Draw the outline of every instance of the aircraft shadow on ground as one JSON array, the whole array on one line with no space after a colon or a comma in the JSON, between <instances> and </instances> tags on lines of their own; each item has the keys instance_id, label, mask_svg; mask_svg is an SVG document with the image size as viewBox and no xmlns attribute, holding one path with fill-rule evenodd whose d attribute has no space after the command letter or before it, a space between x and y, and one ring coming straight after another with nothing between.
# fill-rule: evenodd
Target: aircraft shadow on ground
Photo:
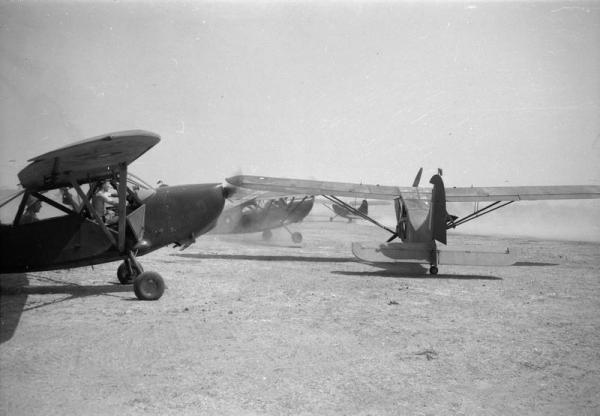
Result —
<instances>
[{"instance_id":1,"label":"aircraft shadow on ground","mask_svg":"<svg viewBox=\"0 0 600 416\"><path fill-rule=\"evenodd\" d=\"M387 270L377 270L373 271L331 271L332 274L351 276L374 277L397 278L424 279L432 280L436 279L461 280L503 280L502 278L494 276L473 275L459 274L442 274L432 275L424 272L420 273L413 273L405 271Z\"/></svg>"},{"instance_id":2,"label":"aircraft shadow on ground","mask_svg":"<svg viewBox=\"0 0 600 416\"><path fill-rule=\"evenodd\" d=\"M279 255L240 255L218 254L205 254L199 253L195 254L191 253L177 253L171 255L185 258L202 259L238 260L269 261L289 261L304 262L327 263L335 263L356 262L355 257L336 257L314 256L301 256Z\"/></svg>"},{"instance_id":3,"label":"aircraft shadow on ground","mask_svg":"<svg viewBox=\"0 0 600 416\"><path fill-rule=\"evenodd\" d=\"M170 255L191 259L245 260L262 261L290 261L320 263L363 263L375 267L379 266L361 262L353 257L335 257L313 256L264 255L244 255L189 253L176 253ZM502 280L501 278L493 276L471 275L459 275L441 274L435 275L427 274L426 269L418 265L408 265L405 267L385 268L381 270L367 271L331 271L332 274L351 276L364 276L387 277L410 278L433 279L496 280Z\"/></svg>"},{"instance_id":4,"label":"aircraft shadow on ground","mask_svg":"<svg viewBox=\"0 0 600 416\"><path fill-rule=\"evenodd\" d=\"M556 263L555 263L535 262L517 262L512 265L514 267L532 267L551 266L557 266L560 264Z\"/></svg>"},{"instance_id":5,"label":"aircraft shadow on ground","mask_svg":"<svg viewBox=\"0 0 600 416\"><path fill-rule=\"evenodd\" d=\"M68 283L45 277L43 279L57 284L51 285L38 285L30 286L30 281L26 274L22 274L3 275L0 290L0 344L10 340L14 334L23 313L32 310L74 299L87 296L108 295L112 293L131 292L131 286L127 286L118 284L96 285L85 286L72 283ZM48 294L68 295L68 296L42 303L27 307L27 299L29 295L46 295Z\"/></svg>"}]
</instances>

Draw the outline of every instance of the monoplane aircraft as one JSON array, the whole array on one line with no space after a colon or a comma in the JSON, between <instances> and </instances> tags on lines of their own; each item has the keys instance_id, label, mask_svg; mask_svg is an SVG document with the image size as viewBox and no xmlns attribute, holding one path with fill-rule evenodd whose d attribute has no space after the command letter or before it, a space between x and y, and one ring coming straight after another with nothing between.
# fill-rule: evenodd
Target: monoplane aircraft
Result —
<instances>
[{"instance_id":1,"label":"monoplane aircraft","mask_svg":"<svg viewBox=\"0 0 600 416\"><path fill-rule=\"evenodd\" d=\"M133 281L134 292L139 299L152 300L160 298L164 290L164 281L158 273L144 270L136 258L171 243L182 246L190 245L198 236L212 229L224 205L225 197L221 184L206 184L167 186L155 189L128 173L128 165L159 142L160 136L149 132L136 130L108 134L82 141L36 157L18 175L22 190L0 204L1 208L20 197L20 202L12 223L0 225L1 273L28 272L78 267L123 260L116 273L121 284ZM104 200L111 198L101 193L112 187L116 195L112 199L114 215L108 210ZM51 197L58 192L62 193L62 200ZM73 198L71 191L75 192L77 198Z\"/></svg>"},{"instance_id":2,"label":"monoplane aircraft","mask_svg":"<svg viewBox=\"0 0 600 416\"><path fill-rule=\"evenodd\" d=\"M305 195L300 197L295 196L274 198L265 193L255 193L250 194L234 188L230 193L231 199L231 206L226 206L211 233L216 234L230 234L262 232L262 238L269 241L272 237L272 230L282 227L290 234L293 242L298 243L302 242L303 237L300 232L292 232L287 226L291 224L301 222L310 212L314 203L314 197Z\"/></svg>"},{"instance_id":3,"label":"monoplane aircraft","mask_svg":"<svg viewBox=\"0 0 600 416\"><path fill-rule=\"evenodd\" d=\"M323 204L328 208L336 215L330 217L330 221L333 221L337 216L347 219L349 223L356 219L360 219L364 216L368 215L368 203L366 199L363 199L360 205L356 210L357 214L353 213L356 211L351 211L344 207L344 206L337 203L332 203L331 207ZM349 204L354 208L355 208L355 205Z\"/></svg>"},{"instance_id":4,"label":"monoplane aircraft","mask_svg":"<svg viewBox=\"0 0 600 416\"><path fill-rule=\"evenodd\" d=\"M356 257L368 263L383 265L412 263L429 265L429 273L438 274L438 265L509 265L514 263L514 255L508 250L484 250L474 251L470 248L447 247L447 230L453 228L519 200L547 200L600 198L600 186L526 186L504 187L461 187L445 188L440 171L430 179L433 188L418 187L422 170L411 187L386 186L255 176L235 176L226 180L233 185L250 189L281 193L322 195L358 215L357 209L339 199L339 196L389 200L394 200L397 221L395 228L388 228L366 215L362 217L392 234L386 243L353 243L352 250ZM489 204L462 218L449 214L446 209L446 202L480 202L488 200ZM402 242L391 242L398 237ZM436 242L443 243L439 247Z\"/></svg>"}]
</instances>

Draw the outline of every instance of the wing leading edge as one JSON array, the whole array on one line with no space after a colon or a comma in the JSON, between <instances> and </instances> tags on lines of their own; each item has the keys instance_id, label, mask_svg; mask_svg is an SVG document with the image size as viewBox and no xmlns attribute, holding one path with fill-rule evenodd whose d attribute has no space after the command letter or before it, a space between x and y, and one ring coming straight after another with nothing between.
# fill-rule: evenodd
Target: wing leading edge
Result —
<instances>
[{"instance_id":1,"label":"wing leading edge","mask_svg":"<svg viewBox=\"0 0 600 416\"><path fill-rule=\"evenodd\" d=\"M236 186L251 189L293 194L330 195L373 199L392 200L400 196L404 199L419 199L424 196L431 194L431 188L409 187L402 187L307 180L244 175L227 178L228 182ZM532 200L583 199L591 199L600 198L600 186L590 185L572 185L570 186L526 186L504 187L458 187L445 189L447 202L505 201Z\"/></svg>"},{"instance_id":2,"label":"wing leading edge","mask_svg":"<svg viewBox=\"0 0 600 416\"><path fill-rule=\"evenodd\" d=\"M30 159L31 163L19 172L18 176L22 186L31 191L39 191L57 188L70 185L70 177L80 183L85 183L110 177L112 169L123 163L128 165L138 158L160 141L160 136L154 133L140 130L133 130L108 134L81 141Z\"/></svg>"},{"instance_id":3,"label":"wing leading edge","mask_svg":"<svg viewBox=\"0 0 600 416\"><path fill-rule=\"evenodd\" d=\"M244 188L291 194L320 195L332 195L350 197L357 197L387 200L392 200L398 197L402 193L403 195L416 193L419 188L403 188L392 186L388 186L335 182L269 177L245 175L241 175L225 179L231 184ZM430 192L430 190L420 188L425 192Z\"/></svg>"}]
</instances>

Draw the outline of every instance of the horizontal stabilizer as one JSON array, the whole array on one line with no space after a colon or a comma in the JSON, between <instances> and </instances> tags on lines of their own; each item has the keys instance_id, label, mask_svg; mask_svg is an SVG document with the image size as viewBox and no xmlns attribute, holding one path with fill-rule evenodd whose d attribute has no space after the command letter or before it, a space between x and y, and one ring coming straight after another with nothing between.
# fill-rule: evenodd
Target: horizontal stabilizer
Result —
<instances>
[{"instance_id":1,"label":"horizontal stabilizer","mask_svg":"<svg viewBox=\"0 0 600 416\"><path fill-rule=\"evenodd\" d=\"M355 257L363 261L374 263L416 263L429 264L432 258L432 253L436 246L431 243L401 243L393 242L391 243L352 243L352 251Z\"/></svg>"},{"instance_id":2,"label":"horizontal stabilizer","mask_svg":"<svg viewBox=\"0 0 600 416\"><path fill-rule=\"evenodd\" d=\"M450 247L446 246L437 248L431 243L392 243L352 243L352 253L360 260L371 263L411 263L434 264L433 251L437 249L438 265L460 265L483 266L507 266L515 263L514 255L507 249L494 249L467 247Z\"/></svg>"}]
</instances>

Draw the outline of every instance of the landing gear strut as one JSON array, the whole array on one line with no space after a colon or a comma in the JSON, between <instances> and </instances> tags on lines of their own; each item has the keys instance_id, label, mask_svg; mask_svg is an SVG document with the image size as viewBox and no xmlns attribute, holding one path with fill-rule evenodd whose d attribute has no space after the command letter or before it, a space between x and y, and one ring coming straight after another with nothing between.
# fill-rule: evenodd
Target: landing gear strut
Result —
<instances>
[{"instance_id":1,"label":"landing gear strut","mask_svg":"<svg viewBox=\"0 0 600 416\"><path fill-rule=\"evenodd\" d=\"M165 284L163 279L159 273L152 271L143 272L143 268L136 258L133 252L129 252L127 257L119 267L117 273L120 282L124 284L133 282L134 293L139 300L157 300L163 295L165 288Z\"/></svg>"},{"instance_id":2,"label":"landing gear strut","mask_svg":"<svg viewBox=\"0 0 600 416\"><path fill-rule=\"evenodd\" d=\"M131 284L135 278L139 275L144 271L142 266L137 261L134 265L128 258L118 267L117 274L118 279L121 284Z\"/></svg>"}]
</instances>

